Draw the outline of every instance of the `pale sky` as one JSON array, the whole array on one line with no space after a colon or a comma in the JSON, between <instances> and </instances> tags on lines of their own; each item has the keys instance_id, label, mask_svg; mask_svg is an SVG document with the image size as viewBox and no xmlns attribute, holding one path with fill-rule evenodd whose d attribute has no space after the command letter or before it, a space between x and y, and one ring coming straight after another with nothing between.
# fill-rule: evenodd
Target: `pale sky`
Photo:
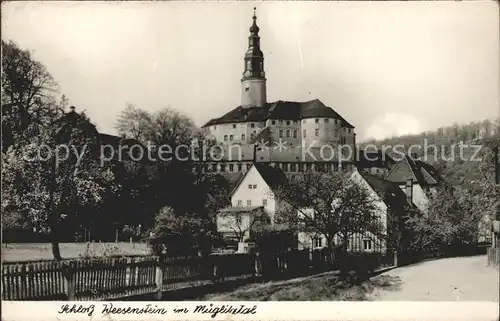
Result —
<instances>
[{"instance_id":1,"label":"pale sky","mask_svg":"<svg viewBox=\"0 0 500 321\"><path fill-rule=\"evenodd\" d=\"M356 127L359 140L368 137L383 137L432 129L455 122L465 122L499 117L499 10L495 1L476 1L342 2L21 2L2 3L2 40L15 40L22 48L32 50L34 57L45 65L60 85L61 91L77 109L86 111L100 131L113 134L116 117L128 102L151 111L167 106L181 110L201 126L211 118L218 117L240 105L240 82L254 6L256 6L266 73L268 101L285 100L305 101L317 98L334 109Z\"/></svg>"}]
</instances>

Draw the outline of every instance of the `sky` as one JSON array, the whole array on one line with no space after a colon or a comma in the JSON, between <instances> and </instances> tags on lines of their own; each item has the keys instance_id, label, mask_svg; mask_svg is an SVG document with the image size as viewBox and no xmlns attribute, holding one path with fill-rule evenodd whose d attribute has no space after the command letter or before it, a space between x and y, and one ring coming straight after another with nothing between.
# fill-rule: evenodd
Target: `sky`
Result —
<instances>
[{"instance_id":1,"label":"sky","mask_svg":"<svg viewBox=\"0 0 500 321\"><path fill-rule=\"evenodd\" d=\"M14 40L20 47L32 51L34 58L44 64L59 84L60 90L78 110L85 110L101 132L116 134L114 127L118 114L130 103L152 112L168 106L187 114L200 126L240 105L240 83L254 6L256 7L266 71L268 101L284 100L307 101L317 98L335 110L356 127L358 141L371 137L378 138L430 130L456 122L465 123L499 116L500 59L499 10L495 1L475 1L345 2L24 2L2 3L2 40Z\"/></svg>"}]
</instances>

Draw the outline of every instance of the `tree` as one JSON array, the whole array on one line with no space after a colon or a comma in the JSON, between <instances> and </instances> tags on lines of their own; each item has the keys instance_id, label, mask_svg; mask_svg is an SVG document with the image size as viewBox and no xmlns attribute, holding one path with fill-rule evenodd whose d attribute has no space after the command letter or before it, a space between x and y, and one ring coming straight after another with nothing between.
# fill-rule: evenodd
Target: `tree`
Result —
<instances>
[{"instance_id":1,"label":"tree","mask_svg":"<svg viewBox=\"0 0 500 321\"><path fill-rule=\"evenodd\" d=\"M213 241L217 239L217 234L214 229L211 221L194 213L183 213L179 216L171 207L164 207L156 214L154 227L152 231L154 236L150 241L154 254L158 255L163 253L170 256L191 255L196 251L209 251Z\"/></svg>"},{"instance_id":2,"label":"tree","mask_svg":"<svg viewBox=\"0 0 500 321\"><path fill-rule=\"evenodd\" d=\"M28 141L32 135L32 131L37 129L41 125L45 125L49 123L56 117L61 115L61 110L54 101L54 95L57 91L57 85L52 76L40 62L33 60L29 51L20 49L14 42L6 42L2 40L2 127L2 150L6 151L9 146L15 142L19 143ZM32 126L35 124L39 126Z\"/></svg>"},{"instance_id":3,"label":"tree","mask_svg":"<svg viewBox=\"0 0 500 321\"><path fill-rule=\"evenodd\" d=\"M337 235L340 239L339 248L346 251L348 238L355 234L364 234L368 233L379 238L384 238L384 229L381 223L377 209L373 199L366 188L350 180L349 176L344 173L334 172L330 173L308 172L278 188L276 195L277 199L286 203L288 208L278 215L278 220L288 223L291 228L296 227L300 231L306 231L324 235L327 241L327 247L332 254L335 247L334 240Z\"/></svg>"},{"instance_id":4,"label":"tree","mask_svg":"<svg viewBox=\"0 0 500 321\"><path fill-rule=\"evenodd\" d=\"M4 156L2 164L2 210L8 209L22 216L37 231L48 235L51 241L54 260L60 260L59 241L61 233L78 222L78 211L89 207L96 209L103 201L103 197L107 193L116 191L111 164L107 163L101 165L99 161L100 151L96 132L88 132L89 120L82 114L78 116L75 114L53 122L51 126L45 127L41 134L31 138L31 144L17 148L11 146Z\"/></svg>"}]
</instances>

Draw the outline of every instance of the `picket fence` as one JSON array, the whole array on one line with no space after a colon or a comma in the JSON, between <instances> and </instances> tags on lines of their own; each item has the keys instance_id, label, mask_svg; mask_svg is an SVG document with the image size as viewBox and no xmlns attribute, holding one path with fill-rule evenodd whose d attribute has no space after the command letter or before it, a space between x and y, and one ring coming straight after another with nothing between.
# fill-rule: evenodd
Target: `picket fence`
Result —
<instances>
[{"instance_id":1,"label":"picket fence","mask_svg":"<svg viewBox=\"0 0 500 321\"><path fill-rule=\"evenodd\" d=\"M2 300L106 300L148 294L154 294L159 300L164 291L207 284L224 278L242 278L251 276L255 274L255 258L249 254L231 254L229 255L214 255L199 257L162 259L150 256L142 257L125 257L103 258L54 262L27 262L20 264L2 264Z\"/></svg>"},{"instance_id":2,"label":"picket fence","mask_svg":"<svg viewBox=\"0 0 500 321\"><path fill-rule=\"evenodd\" d=\"M255 276L271 277L298 276L312 268L316 271L323 269L330 269L326 252L305 250L280 253L244 254L228 254L175 258L162 258L154 256L114 257L60 261L21 262L2 265L2 300L108 300L147 295L160 301L164 292L207 285L224 281L249 278ZM382 267L394 265L394 253L373 253L371 254L352 254L335 263L333 268L346 268L364 267L373 270Z\"/></svg>"}]
</instances>

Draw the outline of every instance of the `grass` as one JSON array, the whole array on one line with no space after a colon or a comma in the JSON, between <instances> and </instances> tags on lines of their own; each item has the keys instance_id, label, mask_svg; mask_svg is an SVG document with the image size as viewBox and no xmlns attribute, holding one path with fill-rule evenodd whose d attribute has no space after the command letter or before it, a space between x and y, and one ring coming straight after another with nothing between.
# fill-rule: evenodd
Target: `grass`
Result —
<instances>
[{"instance_id":1,"label":"grass","mask_svg":"<svg viewBox=\"0 0 500 321\"><path fill-rule=\"evenodd\" d=\"M3 243L1 256L3 262L22 261L53 260L51 245L48 243L11 243L7 244ZM116 255L147 255L149 252L146 243L134 243L120 242L118 243L90 243L88 252L93 256ZM86 243L61 243L60 246L61 255L63 259L78 258L87 252L87 247Z\"/></svg>"},{"instance_id":2,"label":"grass","mask_svg":"<svg viewBox=\"0 0 500 321\"><path fill-rule=\"evenodd\" d=\"M395 291L400 288L401 280L397 277L382 275L375 276L359 284L345 278L340 278L338 273L332 272L284 281L277 281L257 284L253 284L241 287L231 292L222 294L213 294L207 295L201 300L212 300L229 301L233 300L270 301L364 301L369 300L368 295L378 288L386 290Z\"/></svg>"}]
</instances>

